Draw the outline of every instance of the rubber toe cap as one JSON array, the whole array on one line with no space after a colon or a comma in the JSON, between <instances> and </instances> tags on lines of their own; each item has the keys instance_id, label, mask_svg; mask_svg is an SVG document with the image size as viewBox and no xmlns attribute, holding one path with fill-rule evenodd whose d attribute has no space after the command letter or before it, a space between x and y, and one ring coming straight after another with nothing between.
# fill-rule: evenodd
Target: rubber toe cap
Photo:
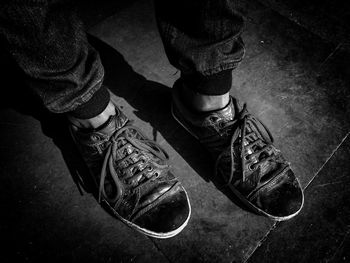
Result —
<instances>
[{"instance_id":1,"label":"rubber toe cap","mask_svg":"<svg viewBox=\"0 0 350 263\"><path fill-rule=\"evenodd\" d=\"M187 223L190 215L190 205L188 199L187 193L181 185L178 185L176 191L154 207L135 220L134 223L142 228L146 229L146 230L161 234L165 234L172 232L175 234L183 229Z\"/></svg>"}]
</instances>

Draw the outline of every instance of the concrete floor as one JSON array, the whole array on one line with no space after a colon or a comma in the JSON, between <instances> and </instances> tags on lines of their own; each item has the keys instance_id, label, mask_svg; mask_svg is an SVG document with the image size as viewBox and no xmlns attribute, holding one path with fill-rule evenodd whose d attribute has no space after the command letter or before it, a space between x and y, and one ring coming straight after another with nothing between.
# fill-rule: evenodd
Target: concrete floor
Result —
<instances>
[{"instance_id":1,"label":"concrete floor","mask_svg":"<svg viewBox=\"0 0 350 263\"><path fill-rule=\"evenodd\" d=\"M348 21L350 17L350 5L349 1L343 0L335 0L331 1L327 0L310 0L306 1L300 0L257 0L265 5L270 7L277 12L322 38L324 41L341 45L346 43L350 44L350 27Z\"/></svg>"},{"instance_id":2,"label":"concrete floor","mask_svg":"<svg viewBox=\"0 0 350 263\"><path fill-rule=\"evenodd\" d=\"M350 215L349 194L350 122L349 57L347 49L326 42L265 6L253 0L246 1L238 8L247 15L247 27L243 35L247 49L246 57L234 74L231 94L248 103L249 109L269 127L275 137L276 145L292 163L306 193L305 208L297 218L280 224L249 212L219 191L209 181L212 169L208 156L199 144L195 141L172 120L169 112L170 88L178 76L178 71L167 62L154 20L151 0L141 0L108 9L108 5L103 5L103 14L89 21L91 42L100 52L106 71L105 82L126 114L152 138L162 145L170 154L173 169L189 193L193 214L188 226L182 233L172 239L158 240L141 235L115 219L100 207L92 195L83 190L82 196L75 182L80 171L77 157L61 118L46 115L24 96L18 98L17 88L14 94L20 107L15 107L11 96L1 98L0 123L1 152L0 165L1 172L0 195L0 237L1 245L0 262L36 262L43 260L54 262L269 262L337 262L350 260L346 247L350 247L349 230ZM83 11L85 19L95 12Z\"/></svg>"}]
</instances>

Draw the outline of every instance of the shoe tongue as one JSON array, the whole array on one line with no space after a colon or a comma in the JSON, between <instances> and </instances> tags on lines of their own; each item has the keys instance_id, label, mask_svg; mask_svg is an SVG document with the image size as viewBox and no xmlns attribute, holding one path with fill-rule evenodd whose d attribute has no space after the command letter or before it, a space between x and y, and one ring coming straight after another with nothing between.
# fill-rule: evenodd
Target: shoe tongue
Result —
<instances>
[{"instance_id":1,"label":"shoe tongue","mask_svg":"<svg viewBox=\"0 0 350 263\"><path fill-rule=\"evenodd\" d=\"M226 122L234 120L235 116L235 110L234 105L231 99L228 105L221 109L210 112L205 113L203 116L203 126L210 126L215 125L222 122Z\"/></svg>"},{"instance_id":2,"label":"shoe tongue","mask_svg":"<svg viewBox=\"0 0 350 263\"><path fill-rule=\"evenodd\" d=\"M219 121L230 121L234 119L235 115L235 109L233 104L232 99L231 99L228 105L221 109L213 111L207 112L192 112L187 110L185 113L186 115L185 117L187 121L188 121L193 125L200 127L207 126L211 126L215 123Z\"/></svg>"},{"instance_id":3,"label":"shoe tongue","mask_svg":"<svg viewBox=\"0 0 350 263\"><path fill-rule=\"evenodd\" d=\"M233 104L232 99L231 99L228 105L223 108L223 109L213 112L211 116L209 117L213 118L214 116L220 118L220 119L229 121L234 119L235 115L234 105Z\"/></svg>"}]
</instances>

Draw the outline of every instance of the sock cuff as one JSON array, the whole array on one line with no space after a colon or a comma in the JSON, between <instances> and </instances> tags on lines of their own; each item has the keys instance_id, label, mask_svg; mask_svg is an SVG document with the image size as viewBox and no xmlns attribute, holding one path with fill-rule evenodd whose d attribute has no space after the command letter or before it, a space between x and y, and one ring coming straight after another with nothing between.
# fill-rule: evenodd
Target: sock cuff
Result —
<instances>
[{"instance_id":1,"label":"sock cuff","mask_svg":"<svg viewBox=\"0 0 350 263\"><path fill-rule=\"evenodd\" d=\"M230 91L232 83L232 69L228 69L212 75L205 76L198 74L182 75L181 77L186 87L187 87L198 93L206 95L222 95Z\"/></svg>"},{"instance_id":2,"label":"sock cuff","mask_svg":"<svg viewBox=\"0 0 350 263\"><path fill-rule=\"evenodd\" d=\"M110 100L110 95L106 87L102 85L93 95L87 102L77 107L74 111L68 113L72 116L76 118L83 119L89 119L94 117L98 115L104 111L108 104Z\"/></svg>"}]
</instances>

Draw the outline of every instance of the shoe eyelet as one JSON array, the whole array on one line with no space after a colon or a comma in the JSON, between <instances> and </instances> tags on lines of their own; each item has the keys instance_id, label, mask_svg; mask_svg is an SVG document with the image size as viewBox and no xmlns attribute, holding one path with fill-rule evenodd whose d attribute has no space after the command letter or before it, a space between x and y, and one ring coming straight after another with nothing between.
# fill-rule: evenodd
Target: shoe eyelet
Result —
<instances>
[{"instance_id":1,"label":"shoe eyelet","mask_svg":"<svg viewBox=\"0 0 350 263\"><path fill-rule=\"evenodd\" d=\"M223 128L225 125L225 123L223 122L219 122L218 124L219 128Z\"/></svg>"},{"instance_id":2,"label":"shoe eyelet","mask_svg":"<svg viewBox=\"0 0 350 263\"><path fill-rule=\"evenodd\" d=\"M255 171L256 167L254 164L250 164L249 163L248 168L250 171Z\"/></svg>"}]
</instances>

